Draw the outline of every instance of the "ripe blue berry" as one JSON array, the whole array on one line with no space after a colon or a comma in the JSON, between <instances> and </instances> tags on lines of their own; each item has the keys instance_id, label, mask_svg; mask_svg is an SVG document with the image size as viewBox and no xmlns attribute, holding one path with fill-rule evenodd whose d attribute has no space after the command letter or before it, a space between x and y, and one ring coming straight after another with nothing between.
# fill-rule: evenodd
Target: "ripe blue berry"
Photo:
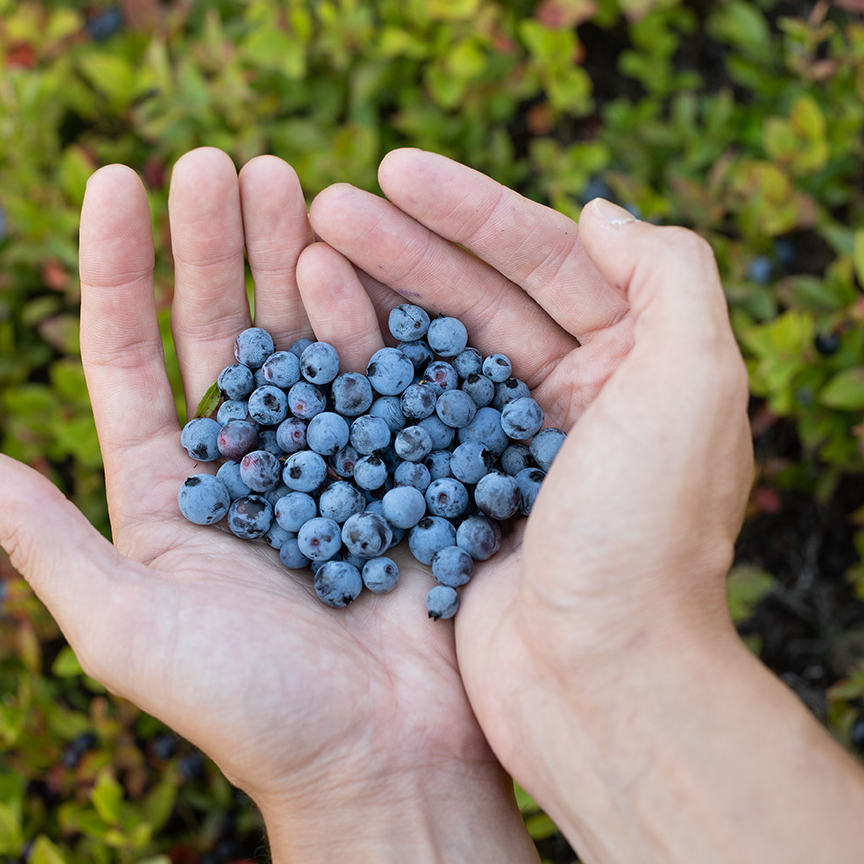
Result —
<instances>
[{"instance_id":1,"label":"ripe blue berry","mask_svg":"<svg viewBox=\"0 0 864 864\"><path fill-rule=\"evenodd\" d=\"M408 342L421 339L427 332L430 322L430 317L421 307L411 304L401 304L390 311L388 322L390 332L396 339Z\"/></svg>"},{"instance_id":2,"label":"ripe blue berry","mask_svg":"<svg viewBox=\"0 0 864 864\"><path fill-rule=\"evenodd\" d=\"M252 369L259 369L274 350L274 344L271 335L261 328L252 327L241 332L235 340L234 353L238 362Z\"/></svg>"},{"instance_id":3,"label":"ripe blue berry","mask_svg":"<svg viewBox=\"0 0 864 864\"><path fill-rule=\"evenodd\" d=\"M339 355L334 346L325 342L314 342L305 348L300 357L300 370L303 377L308 381L316 385L323 385L331 382L336 378L339 368Z\"/></svg>"},{"instance_id":4,"label":"ripe blue berry","mask_svg":"<svg viewBox=\"0 0 864 864\"><path fill-rule=\"evenodd\" d=\"M368 560L362 567L362 579L366 588L376 594L388 593L395 588L399 577L399 571L397 565L389 557L377 557Z\"/></svg>"},{"instance_id":5,"label":"ripe blue berry","mask_svg":"<svg viewBox=\"0 0 864 864\"><path fill-rule=\"evenodd\" d=\"M454 357L463 351L467 344L467 331L464 324L457 319L445 315L440 315L431 321L426 335L428 343L433 352L442 357Z\"/></svg>"},{"instance_id":6,"label":"ripe blue berry","mask_svg":"<svg viewBox=\"0 0 864 864\"><path fill-rule=\"evenodd\" d=\"M316 573L314 579L314 587L317 595L322 602L331 607L340 608L347 606L358 597L363 587L362 577L358 569L345 561L333 560L325 563Z\"/></svg>"},{"instance_id":7,"label":"ripe blue berry","mask_svg":"<svg viewBox=\"0 0 864 864\"><path fill-rule=\"evenodd\" d=\"M186 424L181 432L180 443L191 458L199 462L214 461L219 458L218 438L221 428L218 422L210 418L201 417L192 419Z\"/></svg>"},{"instance_id":8,"label":"ripe blue berry","mask_svg":"<svg viewBox=\"0 0 864 864\"><path fill-rule=\"evenodd\" d=\"M224 483L216 477L208 474L198 474L188 478L181 487L178 493L178 504L181 514L189 521L199 525L209 525L219 521L228 513L231 503L229 492Z\"/></svg>"},{"instance_id":9,"label":"ripe blue berry","mask_svg":"<svg viewBox=\"0 0 864 864\"><path fill-rule=\"evenodd\" d=\"M456 614L459 604L458 594L454 588L442 585L436 585L427 593L426 603L428 616L434 620L445 619L451 618Z\"/></svg>"},{"instance_id":10,"label":"ripe blue berry","mask_svg":"<svg viewBox=\"0 0 864 864\"><path fill-rule=\"evenodd\" d=\"M434 557L432 563L432 574L440 584L455 588L467 584L474 572L474 563L472 557L463 549L454 545L439 550Z\"/></svg>"},{"instance_id":11,"label":"ripe blue berry","mask_svg":"<svg viewBox=\"0 0 864 864\"><path fill-rule=\"evenodd\" d=\"M242 539L255 539L263 536L270 527L273 520L273 507L264 497L257 495L249 495L237 499L230 504L227 521L229 529L238 537Z\"/></svg>"}]
</instances>

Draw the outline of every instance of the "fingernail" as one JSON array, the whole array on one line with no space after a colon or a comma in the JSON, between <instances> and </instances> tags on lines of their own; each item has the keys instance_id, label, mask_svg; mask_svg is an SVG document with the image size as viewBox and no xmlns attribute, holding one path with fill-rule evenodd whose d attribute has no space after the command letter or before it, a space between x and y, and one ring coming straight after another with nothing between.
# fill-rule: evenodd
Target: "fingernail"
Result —
<instances>
[{"instance_id":1,"label":"fingernail","mask_svg":"<svg viewBox=\"0 0 864 864\"><path fill-rule=\"evenodd\" d=\"M594 209L600 217L609 224L616 227L637 221L633 215L623 208L603 198L595 198L592 203Z\"/></svg>"}]
</instances>

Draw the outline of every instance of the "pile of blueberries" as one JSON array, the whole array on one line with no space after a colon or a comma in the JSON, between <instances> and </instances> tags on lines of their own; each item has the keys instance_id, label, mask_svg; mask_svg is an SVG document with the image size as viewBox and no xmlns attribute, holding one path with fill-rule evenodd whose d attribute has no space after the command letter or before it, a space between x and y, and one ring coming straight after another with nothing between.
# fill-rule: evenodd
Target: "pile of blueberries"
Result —
<instances>
[{"instance_id":1,"label":"pile of blueberries","mask_svg":"<svg viewBox=\"0 0 864 864\"><path fill-rule=\"evenodd\" d=\"M270 334L257 327L242 331L233 347L237 362L223 369L216 384L222 399L216 417L195 417L182 429L181 444L196 462L225 460L215 474L196 474L185 481L177 495L181 514L195 524L210 525L226 517L229 530L242 539L264 538L288 569L312 568L317 596L328 606L345 607L364 589L383 594L395 588L399 574L397 564L385 554L407 535L409 550L418 561L430 566L437 583L427 594L427 612L432 619L453 617L459 607L457 588L469 582L476 562L490 558L501 546L501 522L530 512L541 483L566 436L560 429L543 428L544 414L524 382L511 376L511 363L503 353L484 357L468 345L467 329L457 318L441 315L433 319L417 305L403 304L390 311L389 329L399 346L382 348L371 357L365 373L339 373L339 354L330 343L299 339L286 351L276 351Z\"/></svg>"}]
</instances>

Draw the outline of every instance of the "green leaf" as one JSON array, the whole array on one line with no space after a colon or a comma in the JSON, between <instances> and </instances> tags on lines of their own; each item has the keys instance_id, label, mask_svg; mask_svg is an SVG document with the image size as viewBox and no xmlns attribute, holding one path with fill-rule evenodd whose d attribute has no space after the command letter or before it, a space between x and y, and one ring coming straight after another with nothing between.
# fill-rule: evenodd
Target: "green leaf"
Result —
<instances>
[{"instance_id":1,"label":"green leaf","mask_svg":"<svg viewBox=\"0 0 864 864\"><path fill-rule=\"evenodd\" d=\"M855 231L853 245L853 261L855 273L860 287L864 288L864 227Z\"/></svg>"},{"instance_id":2,"label":"green leaf","mask_svg":"<svg viewBox=\"0 0 864 864\"><path fill-rule=\"evenodd\" d=\"M109 769L103 769L99 774L90 797L93 804L99 816L104 823L113 825L119 822L123 798L123 788L115 778Z\"/></svg>"},{"instance_id":3,"label":"green leaf","mask_svg":"<svg viewBox=\"0 0 864 864\"><path fill-rule=\"evenodd\" d=\"M66 644L59 652L52 665L51 671L54 676L61 678L75 677L83 674L83 670L71 647Z\"/></svg>"},{"instance_id":4,"label":"green leaf","mask_svg":"<svg viewBox=\"0 0 864 864\"><path fill-rule=\"evenodd\" d=\"M118 106L122 105L129 100L133 86L133 75L131 66L125 59L105 52L91 52L80 55L79 60L83 74L94 88L105 96L114 104Z\"/></svg>"},{"instance_id":5,"label":"green leaf","mask_svg":"<svg viewBox=\"0 0 864 864\"><path fill-rule=\"evenodd\" d=\"M11 809L4 804L0 804L0 854L16 856L20 853L23 840L20 821L15 816Z\"/></svg>"},{"instance_id":6,"label":"green leaf","mask_svg":"<svg viewBox=\"0 0 864 864\"><path fill-rule=\"evenodd\" d=\"M208 417L217 407L221 398L221 394L218 385L216 381L207 391L198 406L194 415L195 418L204 417Z\"/></svg>"},{"instance_id":7,"label":"green leaf","mask_svg":"<svg viewBox=\"0 0 864 864\"><path fill-rule=\"evenodd\" d=\"M826 406L840 410L859 410L864 409L864 367L856 367L842 371L829 380L820 393L820 402Z\"/></svg>"},{"instance_id":8,"label":"green leaf","mask_svg":"<svg viewBox=\"0 0 864 864\"><path fill-rule=\"evenodd\" d=\"M759 568L748 565L740 565L732 569L727 579L727 599L732 619L736 624L745 620L751 616L755 607L772 589L776 580L771 574Z\"/></svg>"},{"instance_id":9,"label":"green leaf","mask_svg":"<svg viewBox=\"0 0 864 864\"><path fill-rule=\"evenodd\" d=\"M143 810L145 817L153 832L158 832L168 820L171 815L177 795L177 788L172 775L166 775L147 795L143 804Z\"/></svg>"},{"instance_id":10,"label":"green leaf","mask_svg":"<svg viewBox=\"0 0 864 864\"><path fill-rule=\"evenodd\" d=\"M525 819L525 825L531 837L536 840L541 840L555 835L558 831L557 827L550 817L546 814L541 812L530 816Z\"/></svg>"},{"instance_id":11,"label":"green leaf","mask_svg":"<svg viewBox=\"0 0 864 864\"><path fill-rule=\"evenodd\" d=\"M66 864L66 860L58 847L45 835L41 834L35 840L28 859L28 864Z\"/></svg>"}]
</instances>

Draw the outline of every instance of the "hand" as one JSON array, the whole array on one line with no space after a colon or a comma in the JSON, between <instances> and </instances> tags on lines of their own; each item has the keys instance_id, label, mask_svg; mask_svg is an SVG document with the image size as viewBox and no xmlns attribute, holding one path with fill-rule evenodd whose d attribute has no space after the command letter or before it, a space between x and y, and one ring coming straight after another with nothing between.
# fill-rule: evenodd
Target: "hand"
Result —
<instances>
[{"instance_id":1,"label":"hand","mask_svg":"<svg viewBox=\"0 0 864 864\"><path fill-rule=\"evenodd\" d=\"M428 308L460 317L481 352L504 351L545 410L548 423L570 433L545 482L523 534L517 529L497 555L476 571L455 621L459 663L471 701L492 747L515 777L547 804L582 852L592 850L591 825L571 815L589 795L590 760L573 763L585 736L596 743L616 706L615 724L634 710L625 700L673 676L669 666L679 653L722 655L738 644L726 610L725 581L753 473L746 373L729 324L725 300L709 245L689 231L643 224L607 202L597 201L584 208L579 225L442 156L405 149L387 156L378 177L389 202L342 184L329 188L312 203L311 218L315 233L369 274L370 294L383 306L394 304L379 283ZM584 786L567 801L561 776L566 764ZM595 759L611 755L597 745Z\"/></svg>"},{"instance_id":2,"label":"hand","mask_svg":"<svg viewBox=\"0 0 864 864\"><path fill-rule=\"evenodd\" d=\"M229 778L254 798L265 815L275 858L338 858L421 861L442 855L450 860L503 860L538 860L512 799L512 787L485 742L466 698L456 665L452 625L426 619L425 580L405 566L398 592L382 599L368 594L345 611L326 608L316 598L307 575L285 571L272 549L184 521L177 508L176 494L185 477L209 468L192 462L179 445L179 425L164 363L154 301L151 219L144 189L134 172L120 165L99 170L89 181L81 219L81 351L103 453L114 546L105 541L52 485L31 469L0 456L0 485L4 490L0 542L52 612L88 673L168 724L212 756ZM255 324L270 330L279 348L311 332L337 346L348 369L364 369L367 357L383 344L372 305L345 259L312 239L300 186L291 167L273 157L254 158L238 175L226 154L207 148L183 156L173 172L169 207L176 281L171 320L189 416L222 367L231 362L235 334L251 324L244 279L244 246L255 283Z\"/></svg>"}]
</instances>

